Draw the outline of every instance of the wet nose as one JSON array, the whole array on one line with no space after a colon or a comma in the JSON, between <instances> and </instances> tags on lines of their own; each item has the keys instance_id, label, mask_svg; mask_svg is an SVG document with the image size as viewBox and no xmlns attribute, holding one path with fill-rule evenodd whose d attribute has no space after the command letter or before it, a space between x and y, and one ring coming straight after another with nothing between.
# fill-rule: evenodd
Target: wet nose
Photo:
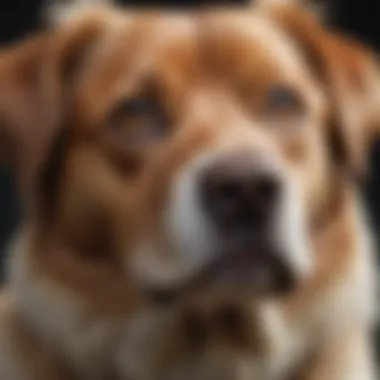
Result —
<instances>
[{"instance_id":1,"label":"wet nose","mask_svg":"<svg viewBox=\"0 0 380 380\"><path fill-rule=\"evenodd\" d=\"M212 163L202 174L201 185L201 196L205 210L209 215L215 224L221 227L234 228L249 228L262 225L269 219L281 191L281 184L279 179L275 172L266 165L264 165L262 160L248 155L233 155L221 157Z\"/></svg>"}]
</instances>

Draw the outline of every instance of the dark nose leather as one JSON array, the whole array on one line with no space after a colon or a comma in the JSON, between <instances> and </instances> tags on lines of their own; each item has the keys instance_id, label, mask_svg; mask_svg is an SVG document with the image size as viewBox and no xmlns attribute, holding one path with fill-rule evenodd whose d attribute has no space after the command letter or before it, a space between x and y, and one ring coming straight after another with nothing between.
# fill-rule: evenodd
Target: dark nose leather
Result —
<instances>
[{"instance_id":1,"label":"dark nose leather","mask_svg":"<svg viewBox=\"0 0 380 380\"><path fill-rule=\"evenodd\" d=\"M275 205L281 190L281 185L279 179L273 171L263 164L261 160L252 156L240 154L221 157L206 169L203 173L201 181L201 196L206 211L217 226L229 228L245 229L249 229L263 225L268 219L273 211Z\"/></svg>"}]
</instances>

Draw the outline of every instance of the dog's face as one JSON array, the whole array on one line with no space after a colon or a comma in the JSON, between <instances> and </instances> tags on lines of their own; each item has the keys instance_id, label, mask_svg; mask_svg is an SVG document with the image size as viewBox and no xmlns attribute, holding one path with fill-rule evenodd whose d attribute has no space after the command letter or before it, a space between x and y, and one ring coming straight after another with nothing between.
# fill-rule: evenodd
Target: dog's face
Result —
<instances>
[{"instance_id":1,"label":"dog's face","mask_svg":"<svg viewBox=\"0 0 380 380\"><path fill-rule=\"evenodd\" d=\"M35 40L4 54L0 69L2 106L7 127L1 131L18 150L9 155L17 163L20 180L35 196L33 202L45 227L59 232L60 238L76 247L95 263L106 262L119 271L122 267L150 289L175 289L195 280L211 284L225 284L252 289L286 290L312 273L317 259L311 245L314 228L331 207L337 173L343 173L340 167L357 169L374 119L378 82L370 55L349 43L329 34L294 9L264 9L250 12L228 12L196 14L122 14L111 11L90 15L46 38Z\"/></svg>"},{"instance_id":2,"label":"dog's face","mask_svg":"<svg viewBox=\"0 0 380 380\"><path fill-rule=\"evenodd\" d=\"M329 173L323 127L325 115L322 93L296 48L275 23L261 16L225 15L210 15L195 21L172 27L173 38L162 38L162 45L157 49L160 57L153 56L151 80L155 81L155 88L160 94L153 103L164 102L161 109L168 119L165 132L160 139L158 155L151 150L147 155L148 164L140 173L148 182L142 186L146 193L142 203L145 215L143 235L132 251L132 265L150 286L177 286L200 275L207 282L227 283L254 286L267 286L274 278L277 286L287 288L297 278L307 275L312 268L314 259L308 245L308 227L310 219L320 206ZM175 110L165 109L165 104L171 105ZM181 51L182 56L172 58Z\"/></svg>"}]
</instances>

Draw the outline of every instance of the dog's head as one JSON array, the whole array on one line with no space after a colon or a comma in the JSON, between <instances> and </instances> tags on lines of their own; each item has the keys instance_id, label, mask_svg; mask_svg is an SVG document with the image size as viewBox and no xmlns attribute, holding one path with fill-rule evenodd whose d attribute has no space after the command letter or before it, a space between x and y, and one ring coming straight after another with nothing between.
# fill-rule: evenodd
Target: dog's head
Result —
<instances>
[{"instance_id":1,"label":"dog's head","mask_svg":"<svg viewBox=\"0 0 380 380\"><path fill-rule=\"evenodd\" d=\"M3 53L0 60L1 154L15 166L21 189L30 196L31 213L40 223L45 233L73 246L95 265L107 263L114 270L131 272L148 288L169 289L181 287L195 279L211 284L221 283L253 288L287 289L312 273L316 259L311 246L312 233L337 204L337 181L346 181L363 170L367 145L378 119L379 78L373 57L362 47L325 30L309 16L290 7L263 6L249 12L225 11L196 14L124 13L110 9L89 13L49 34L28 41Z\"/></svg>"}]
</instances>

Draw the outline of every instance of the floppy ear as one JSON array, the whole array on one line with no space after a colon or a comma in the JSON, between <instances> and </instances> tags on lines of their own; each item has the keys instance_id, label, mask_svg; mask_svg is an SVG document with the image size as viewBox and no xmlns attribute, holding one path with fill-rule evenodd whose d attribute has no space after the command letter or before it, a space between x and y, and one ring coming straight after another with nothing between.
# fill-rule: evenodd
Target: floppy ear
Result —
<instances>
[{"instance_id":1,"label":"floppy ear","mask_svg":"<svg viewBox=\"0 0 380 380\"><path fill-rule=\"evenodd\" d=\"M10 165L14 170L20 191L25 194L31 194L43 162L47 159L51 145L61 130L71 81L74 77L74 72L80 63L82 58L100 34L102 27L101 23L90 20L55 31L48 34L34 37L27 41L11 47L0 53L0 160Z\"/></svg>"},{"instance_id":2,"label":"floppy ear","mask_svg":"<svg viewBox=\"0 0 380 380\"><path fill-rule=\"evenodd\" d=\"M327 130L334 157L354 174L362 173L366 166L367 154L371 143L380 130L380 73L376 65L376 57L362 45L326 29L308 14L290 6L273 8L271 11L276 20L299 46L304 54L308 64L317 79L321 84L328 99L330 111Z\"/></svg>"}]
</instances>

